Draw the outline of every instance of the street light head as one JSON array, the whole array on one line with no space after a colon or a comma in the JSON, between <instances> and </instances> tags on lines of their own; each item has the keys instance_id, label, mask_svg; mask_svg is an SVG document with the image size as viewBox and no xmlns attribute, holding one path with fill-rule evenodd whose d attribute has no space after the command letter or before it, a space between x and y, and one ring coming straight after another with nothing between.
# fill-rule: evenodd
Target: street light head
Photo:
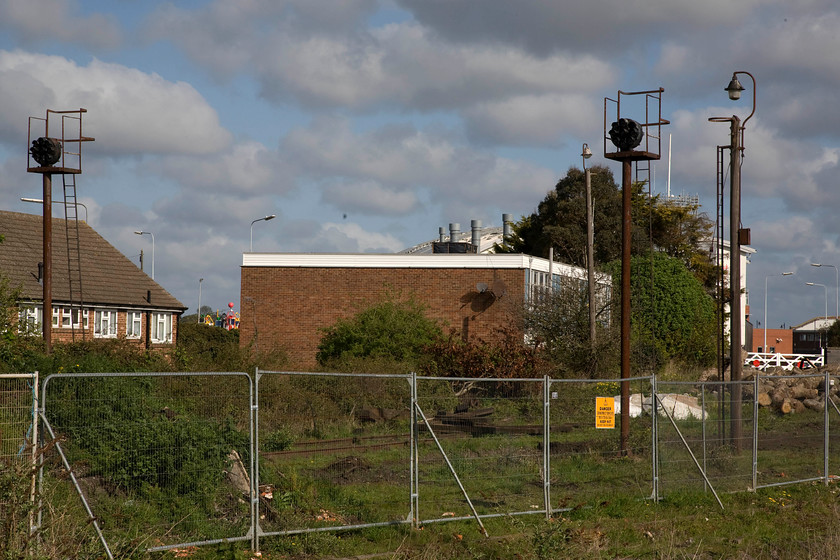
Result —
<instances>
[{"instance_id":1,"label":"street light head","mask_svg":"<svg viewBox=\"0 0 840 560\"><path fill-rule=\"evenodd\" d=\"M587 143L584 143L582 148L582 152L581 156L585 159L588 159L592 157L592 152Z\"/></svg>"},{"instance_id":2,"label":"street light head","mask_svg":"<svg viewBox=\"0 0 840 560\"><path fill-rule=\"evenodd\" d=\"M782 275L785 276L794 275L794 272L783 272Z\"/></svg>"},{"instance_id":3,"label":"street light head","mask_svg":"<svg viewBox=\"0 0 840 560\"><path fill-rule=\"evenodd\" d=\"M736 74L733 74L732 78L729 84L724 90L728 92L730 100L736 100L740 99L741 93L745 88L742 86L737 78Z\"/></svg>"},{"instance_id":4,"label":"street light head","mask_svg":"<svg viewBox=\"0 0 840 560\"><path fill-rule=\"evenodd\" d=\"M142 231L134 231L135 234L140 235L142 235L146 232Z\"/></svg>"},{"instance_id":5,"label":"street light head","mask_svg":"<svg viewBox=\"0 0 840 560\"><path fill-rule=\"evenodd\" d=\"M811 263L810 262L811 266L817 267L821 267L823 266L822 263Z\"/></svg>"},{"instance_id":6,"label":"street light head","mask_svg":"<svg viewBox=\"0 0 840 560\"><path fill-rule=\"evenodd\" d=\"M273 214L265 217L264 220L267 221L274 219L277 216Z\"/></svg>"}]
</instances>

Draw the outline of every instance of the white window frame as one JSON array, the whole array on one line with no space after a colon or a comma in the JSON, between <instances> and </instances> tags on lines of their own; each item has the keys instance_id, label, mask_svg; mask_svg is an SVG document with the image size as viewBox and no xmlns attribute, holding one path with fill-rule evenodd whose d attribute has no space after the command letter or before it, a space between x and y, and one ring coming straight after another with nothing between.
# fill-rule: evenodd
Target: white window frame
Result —
<instances>
[{"instance_id":1,"label":"white window frame","mask_svg":"<svg viewBox=\"0 0 840 560\"><path fill-rule=\"evenodd\" d=\"M114 309L96 309L94 317L94 338L117 338L118 311Z\"/></svg>"},{"instance_id":2,"label":"white window frame","mask_svg":"<svg viewBox=\"0 0 840 560\"><path fill-rule=\"evenodd\" d=\"M61 309L57 306L53 306L51 310L52 312L52 328L58 328L61 322L60 313Z\"/></svg>"},{"instance_id":3,"label":"white window frame","mask_svg":"<svg viewBox=\"0 0 840 560\"><path fill-rule=\"evenodd\" d=\"M34 335L42 331L42 324L43 310L42 306L36 305L27 305L21 307L19 313L19 332L23 332Z\"/></svg>"},{"instance_id":4,"label":"white window frame","mask_svg":"<svg viewBox=\"0 0 840 560\"><path fill-rule=\"evenodd\" d=\"M142 332L142 317L143 313L139 311L128 311L125 313L126 317L126 338L131 339L140 339Z\"/></svg>"},{"instance_id":5,"label":"white window frame","mask_svg":"<svg viewBox=\"0 0 840 560\"><path fill-rule=\"evenodd\" d=\"M61 328L71 328L71 319L72 321L72 328L80 328L83 322L84 328L88 328L89 320L88 310L84 309L79 314L79 310L74 310L70 307L62 307L60 318ZM53 321L53 325L57 327L56 314L55 308L53 312L54 317Z\"/></svg>"},{"instance_id":6,"label":"white window frame","mask_svg":"<svg viewBox=\"0 0 840 560\"><path fill-rule=\"evenodd\" d=\"M156 343L172 343L172 313L168 312L156 312L151 314L151 342Z\"/></svg>"}]
</instances>

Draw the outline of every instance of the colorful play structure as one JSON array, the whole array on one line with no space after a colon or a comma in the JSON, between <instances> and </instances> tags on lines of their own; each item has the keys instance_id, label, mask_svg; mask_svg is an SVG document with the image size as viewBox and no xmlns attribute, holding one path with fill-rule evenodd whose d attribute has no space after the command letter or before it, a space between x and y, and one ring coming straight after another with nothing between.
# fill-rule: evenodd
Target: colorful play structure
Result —
<instances>
[{"instance_id":1,"label":"colorful play structure","mask_svg":"<svg viewBox=\"0 0 840 560\"><path fill-rule=\"evenodd\" d=\"M215 316L208 314L204 317L204 325L219 327L228 330L239 329L240 321L239 313L233 312L234 302L228 303L229 311L225 313L220 313L217 309Z\"/></svg>"}]
</instances>

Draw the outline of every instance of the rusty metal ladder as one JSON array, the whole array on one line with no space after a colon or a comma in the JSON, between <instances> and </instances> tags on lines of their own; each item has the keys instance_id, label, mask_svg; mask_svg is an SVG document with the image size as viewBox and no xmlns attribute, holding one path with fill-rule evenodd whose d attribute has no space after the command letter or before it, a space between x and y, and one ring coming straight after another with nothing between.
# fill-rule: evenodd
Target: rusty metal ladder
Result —
<instances>
[{"instance_id":1,"label":"rusty metal ladder","mask_svg":"<svg viewBox=\"0 0 840 560\"><path fill-rule=\"evenodd\" d=\"M73 341L76 341L77 318L81 333L82 340L85 339L86 329L83 313L82 269L79 226L78 219L78 208L76 192L75 174L62 174L63 181L66 253L68 277L71 337Z\"/></svg>"}]
</instances>

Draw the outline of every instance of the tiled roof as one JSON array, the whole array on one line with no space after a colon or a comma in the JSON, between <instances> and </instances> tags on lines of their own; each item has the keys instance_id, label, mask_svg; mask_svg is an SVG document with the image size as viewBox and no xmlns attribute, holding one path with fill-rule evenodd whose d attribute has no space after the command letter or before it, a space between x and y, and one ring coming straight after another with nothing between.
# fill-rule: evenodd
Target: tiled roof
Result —
<instances>
[{"instance_id":1,"label":"tiled roof","mask_svg":"<svg viewBox=\"0 0 840 560\"><path fill-rule=\"evenodd\" d=\"M82 273L82 300L85 305L129 307L148 309L167 309L184 311L186 307L152 279L87 224L79 221L79 239ZM38 282L38 265L42 260L42 216L0 210L0 235L6 237L0 245L0 271L10 278L12 287L20 287L24 299L38 301L43 300L43 288ZM54 303L66 303L70 301L67 243L64 219L52 218L52 298ZM151 304L146 301L147 291L151 291Z\"/></svg>"}]
</instances>

